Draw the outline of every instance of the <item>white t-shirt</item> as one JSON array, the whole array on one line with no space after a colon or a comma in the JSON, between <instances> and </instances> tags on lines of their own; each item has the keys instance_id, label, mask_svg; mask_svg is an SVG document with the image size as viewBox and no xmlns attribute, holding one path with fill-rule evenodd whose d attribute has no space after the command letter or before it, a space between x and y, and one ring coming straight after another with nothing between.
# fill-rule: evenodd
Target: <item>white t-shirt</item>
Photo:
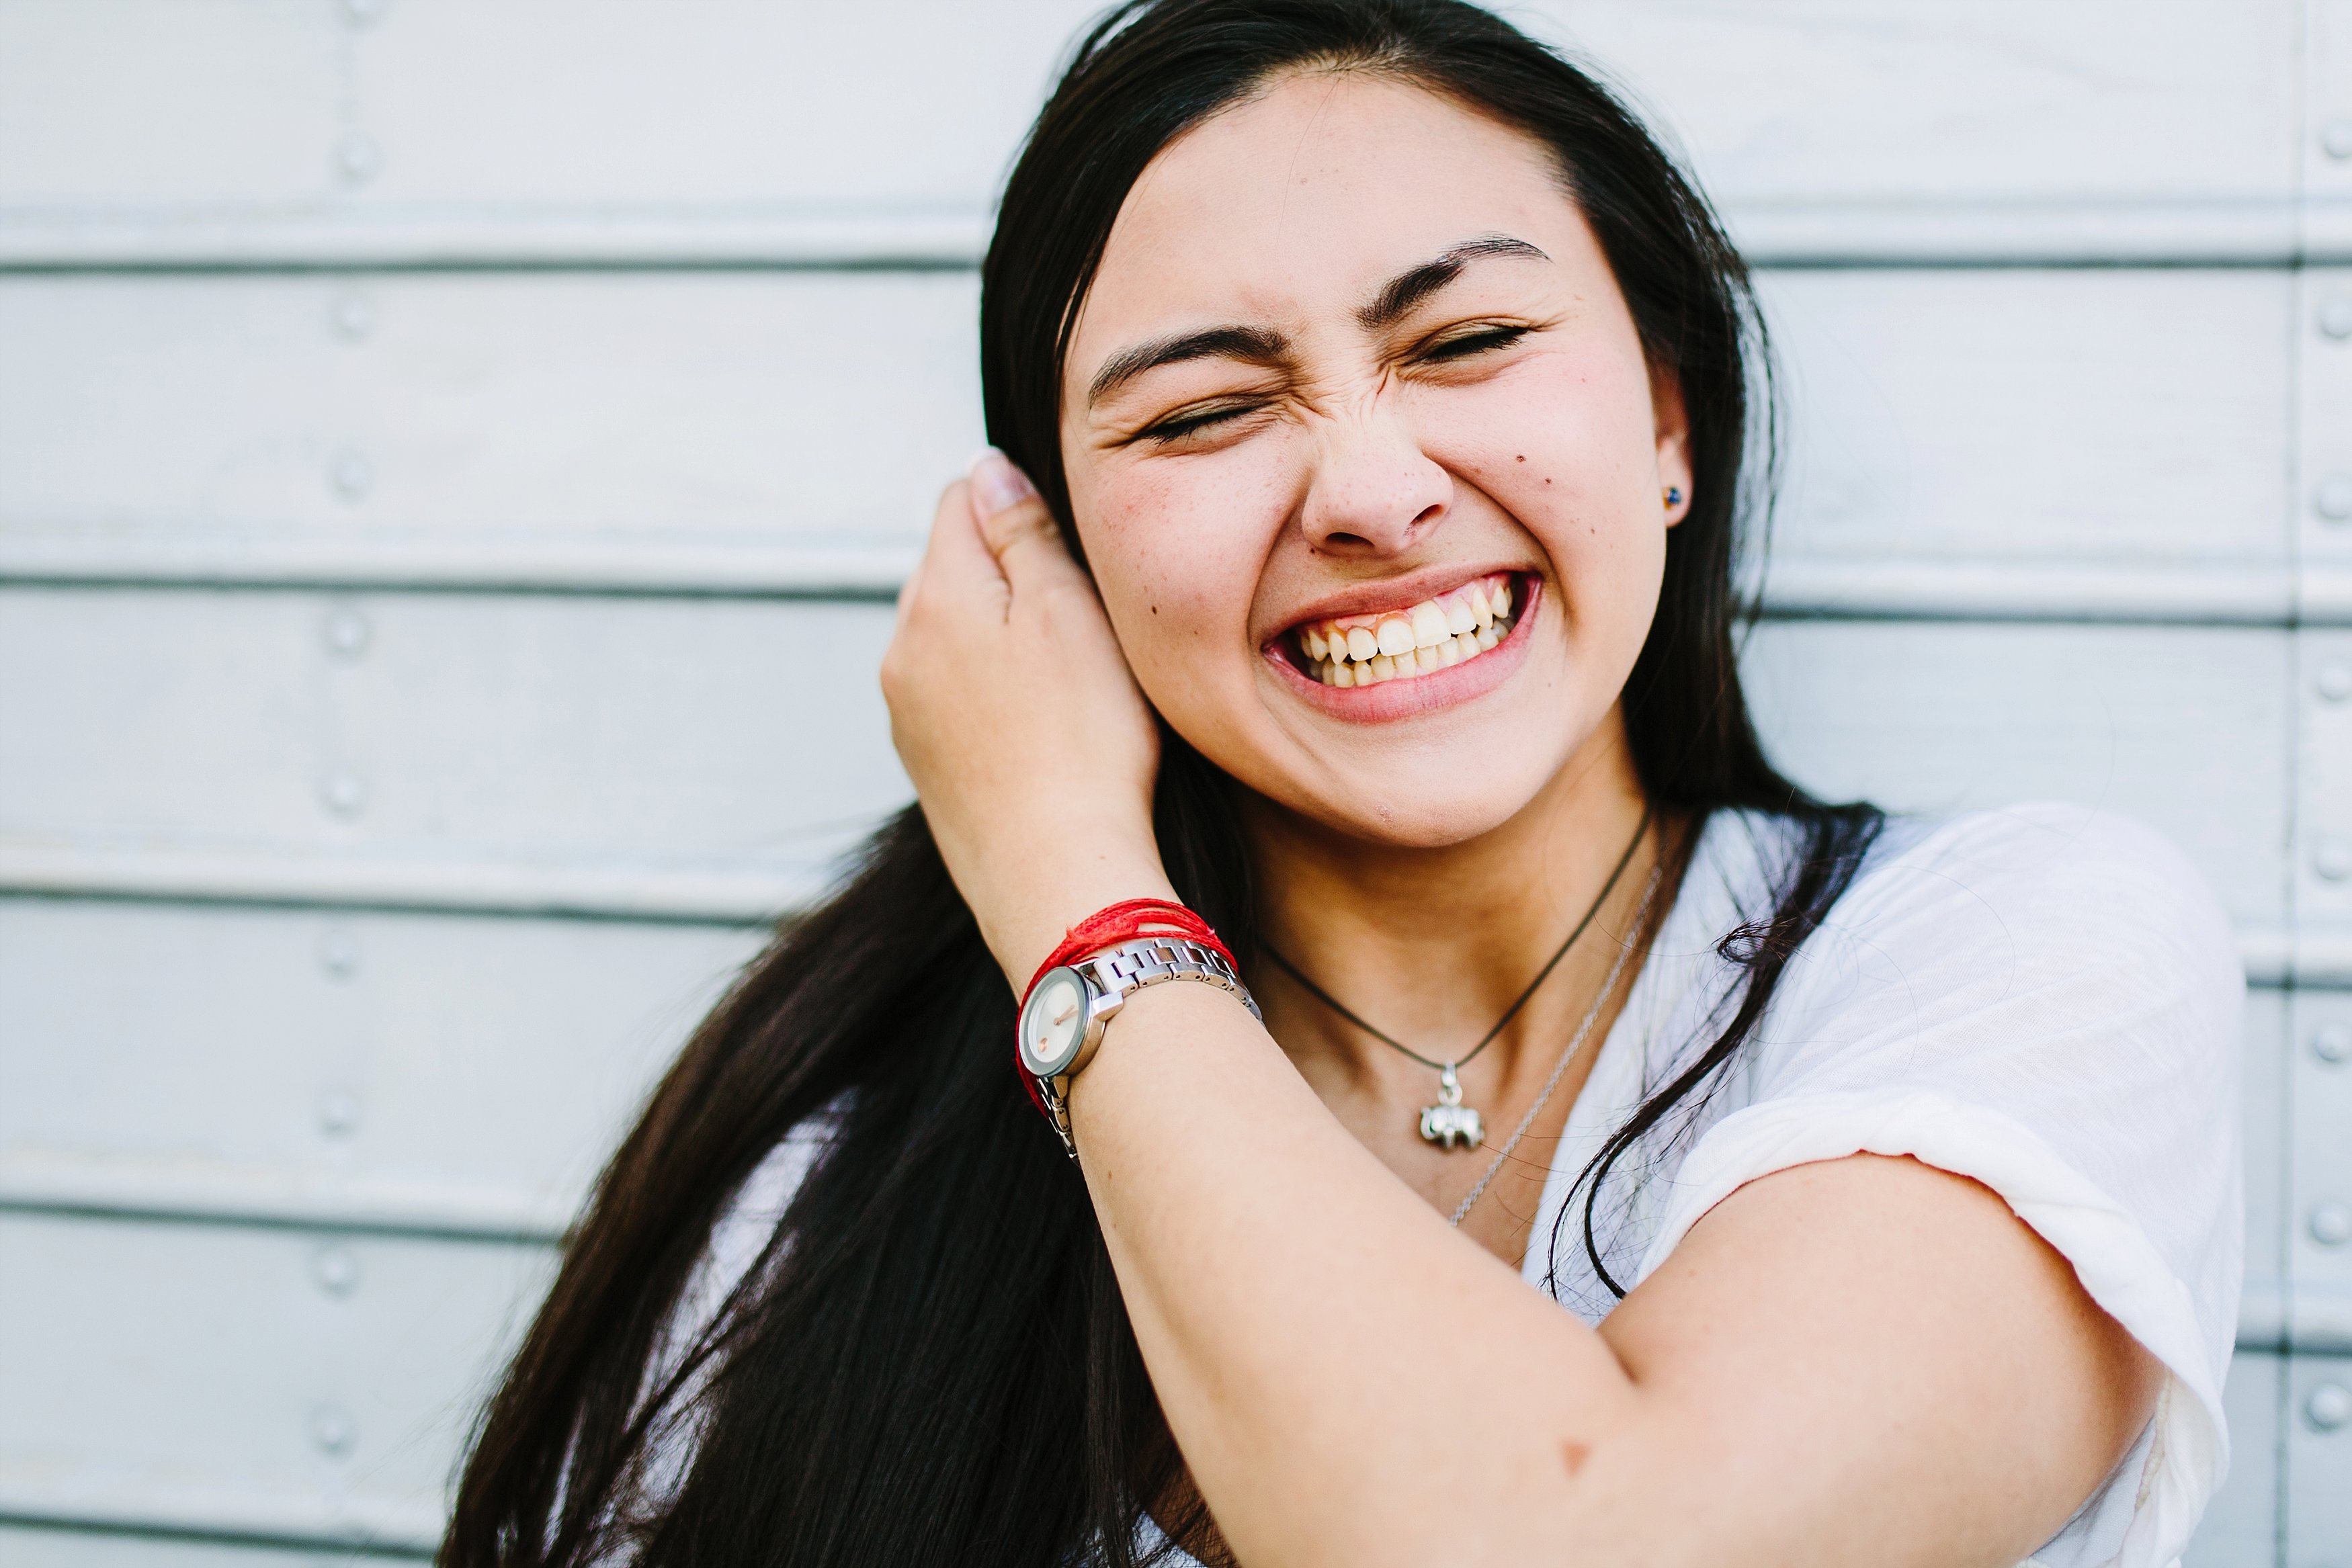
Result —
<instances>
[{"instance_id":1,"label":"white t-shirt","mask_svg":"<svg viewBox=\"0 0 2352 1568\"><path fill-rule=\"evenodd\" d=\"M2168 843L2137 824L2080 808L2035 805L1936 823L1894 819L1827 922L1793 956L1763 1021L1694 1115L1675 1114L1617 1166L1595 1214L1596 1238L1612 1276L1628 1290L1656 1269L1700 1216L1746 1182L1798 1165L1864 1152L1911 1157L1984 1184L2070 1261L2088 1293L2159 1360L2168 1374L2149 1428L2064 1529L2029 1560L2033 1568L2170 1568L2226 1469L2228 1445L2220 1396L2234 1338L2244 1233L2238 1104L2243 981L2225 920L2198 875ZM1612 1128L1716 1037L1741 974L1716 952L1724 935L1769 913L1791 833L1781 819L1719 811L1705 831L1675 903L1573 1109L1558 1149L1524 1274L1592 1323L1615 1303L1586 1260L1581 1193L1550 1244L1574 1180ZM719 1228L668 1343L683 1347L760 1252L824 1138L797 1129L754 1174ZM674 1418L646 1468L649 1496L675 1486L699 1424Z\"/></svg>"}]
</instances>

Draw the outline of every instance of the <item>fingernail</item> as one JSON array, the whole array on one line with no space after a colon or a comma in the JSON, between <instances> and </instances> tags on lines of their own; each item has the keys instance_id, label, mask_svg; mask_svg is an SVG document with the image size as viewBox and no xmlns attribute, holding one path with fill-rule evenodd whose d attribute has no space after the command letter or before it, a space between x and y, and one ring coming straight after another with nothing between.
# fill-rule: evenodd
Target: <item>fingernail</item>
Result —
<instances>
[{"instance_id":1,"label":"fingernail","mask_svg":"<svg viewBox=\"0 0 2352 1568\"><path fill-rule=\"evenodd\" d=\"M1004 455L993 448L988 448L972 464L970 478L979 506L984 515L995 515L1035 496L1035 490L1024 475Z\"/></svg>"}]
</instances>

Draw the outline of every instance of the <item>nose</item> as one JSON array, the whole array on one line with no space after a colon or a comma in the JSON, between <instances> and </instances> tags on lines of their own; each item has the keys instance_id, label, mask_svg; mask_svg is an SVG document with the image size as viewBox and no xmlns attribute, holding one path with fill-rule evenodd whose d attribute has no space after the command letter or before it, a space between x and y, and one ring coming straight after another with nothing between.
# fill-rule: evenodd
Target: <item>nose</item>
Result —
<instances>
[{"instance_id":1,"label":"nose","mask_svg":"<svg viewBox=\"0 0 2352 1568\"><path fill-rule=\"evenodd\" d=\"M1396 554L1423 541L1449 509L1453 489L1452 475L1423 453L1408 423L1380 399L1356 415L1337 417L1326 425L1316 455L1316 465L1302 509L1302 525L1309 544L1321 553L1351 558L1375 558Z\"/></svg>"}]
</instances>

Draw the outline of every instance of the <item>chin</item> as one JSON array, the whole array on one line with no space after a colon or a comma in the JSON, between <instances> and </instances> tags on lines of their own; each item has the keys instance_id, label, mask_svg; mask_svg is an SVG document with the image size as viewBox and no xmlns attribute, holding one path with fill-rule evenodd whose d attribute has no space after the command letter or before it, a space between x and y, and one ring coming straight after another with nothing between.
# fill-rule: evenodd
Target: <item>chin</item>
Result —
<instances>
[{"instance_id":1,"label":"chin","mask_svg":"<svg viewBox=\"0 0 2352 1568\"><path fill-rule=\"evenodd\" d=\"M1449 757L1442 767L1418 757L1389 772L1380 790L1335 796L1325 782L1288 781L1288 787L1262 791L1274 802L1340 833L1370 843L1402 849L1446 849L1471 842L1509 823L1539 797L1559 771L1529 762L1519 768L1488 768L1464 779Z\"/></svg>"}]
</instances>

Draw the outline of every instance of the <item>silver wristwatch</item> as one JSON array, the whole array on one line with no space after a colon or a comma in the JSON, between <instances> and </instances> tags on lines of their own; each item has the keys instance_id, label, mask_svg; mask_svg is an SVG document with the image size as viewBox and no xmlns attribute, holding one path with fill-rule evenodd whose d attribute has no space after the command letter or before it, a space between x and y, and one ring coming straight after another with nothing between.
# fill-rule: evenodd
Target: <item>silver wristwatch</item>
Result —
<instances>
[{"instance_id":1,"label":"silver wristwatch","mask_svg":"<svg viewBox=\"0 0 2352 1568\"><path fill-rule=\"evenodd\" d=\"M1038 978L1016 1022L1019 1056L1072 1159L1077 1157L1068 1115L1067 1092L1070 1081L1088 1064L1100 1043L1108 1025L1134 990L1168 980L1201 980L1238 997L1255 1019L1260 1010L1233 967L1217 950L1181 936L1146 936L1109 946L1074 966L1057 967Z\"/></svg>"}]
</instances>

